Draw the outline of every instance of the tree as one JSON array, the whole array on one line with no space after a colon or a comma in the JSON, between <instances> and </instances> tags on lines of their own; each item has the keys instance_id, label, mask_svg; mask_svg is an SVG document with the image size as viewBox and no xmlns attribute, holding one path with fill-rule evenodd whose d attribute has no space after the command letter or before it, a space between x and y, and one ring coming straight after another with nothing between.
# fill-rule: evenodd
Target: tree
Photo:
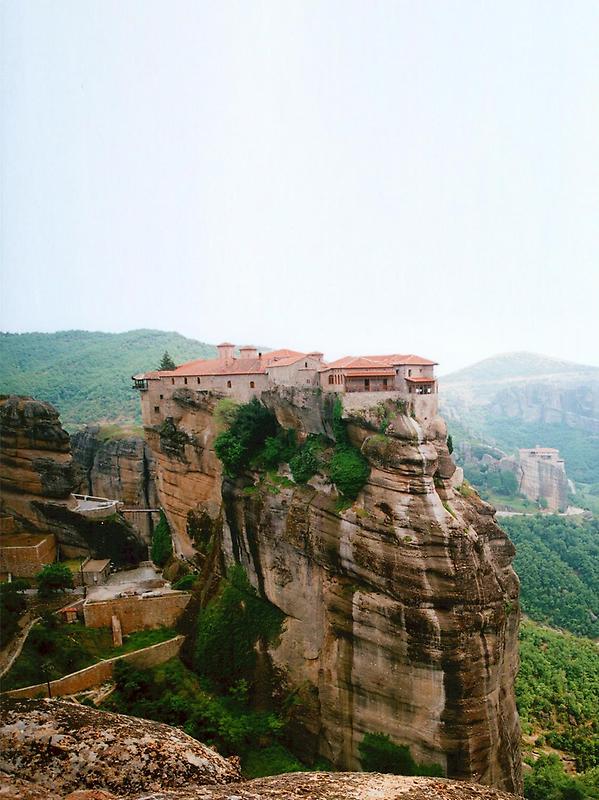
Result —
<instances>
[{"instance_id":1,"label":"tree","mask_svg":"<svg viewBox=\"0 0 599 800\"><path fill-rule=\"evenodd\" d=\"M154 531L152 542L151 552L152 562L163 568L171 556L173 551L172 538L168 522L163 512L161 511L160 520Z\"/></svg>"},{"instance_id":2,"label":"tree","mask_svg":"<svg viewBox=\"0 0 599 800\"><path fill-rule=\"evenodd\" d=\"M160 371L168 371L176 369L176 365L174 361L168 352L169 351L165 351L162 357L159 368Z\"/></svg>"},{"instance_id":3,"label":"tree","mask_svg":"<svg viewBox=\"0 0 599 800\"><path fill-rule=\"evenodd\" d=\"M64 591L68 588L73 588L73 580L71 571L65 564L57 563L45 565L41 571L36 576L39 597L46 598L51 596L59 591Z\"/></svg>"},{"instance_id":4,"label":"tree","mask_svg":"<svg viewBox=\"0 0 599 800\"><path fill-rule=\"evenodd\" d=\"M447 446L449 454L452 454L454 449L453 442L451 434L450 433L447 437Z\"/></svg>"}]
</instances>

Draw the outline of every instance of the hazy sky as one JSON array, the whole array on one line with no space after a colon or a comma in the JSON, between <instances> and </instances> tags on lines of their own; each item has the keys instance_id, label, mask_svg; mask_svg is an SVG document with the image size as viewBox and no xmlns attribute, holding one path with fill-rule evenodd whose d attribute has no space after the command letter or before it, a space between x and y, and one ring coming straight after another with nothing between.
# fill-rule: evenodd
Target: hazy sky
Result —
<instances>
[{"instance_id":1,"label":"hazy sky","mask_svg":"<svg viewBox=\"0 0 599 800\"><path fill-rule=\"evenodd\" d=\"M145 327L175 330L198 339L324 350L331 357L348 353L415 352L439 360L443 372L498 352L525 349L599 365L599 4L593 0L472 0L408 0L228 2L1 0L2 299L0 328L15 331L79 328L114 331Z\"/></svg>"}]
</instances>

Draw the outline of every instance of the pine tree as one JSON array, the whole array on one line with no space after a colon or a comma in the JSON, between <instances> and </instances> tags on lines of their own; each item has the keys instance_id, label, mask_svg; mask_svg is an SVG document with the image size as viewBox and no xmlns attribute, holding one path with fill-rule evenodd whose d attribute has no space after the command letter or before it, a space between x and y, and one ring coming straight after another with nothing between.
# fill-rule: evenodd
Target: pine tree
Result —
<instances>
[{"instance_id":1,"label":"pine tree","mask_svg":"<svg viewBox=\"0 0 599 800\"><path fill-rule=\"evenodd\" d=\"M172 370L176 369L176 365L169 353L166 350L163 355L160 363L159 370L162 371Z\"/></svg>"}]
</instances>

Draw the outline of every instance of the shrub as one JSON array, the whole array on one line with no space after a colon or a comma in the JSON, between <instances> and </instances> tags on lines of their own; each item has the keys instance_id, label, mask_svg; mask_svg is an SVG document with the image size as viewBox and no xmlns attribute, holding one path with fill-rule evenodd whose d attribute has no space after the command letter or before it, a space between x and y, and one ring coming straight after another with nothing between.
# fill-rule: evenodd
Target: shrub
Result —
<instances>
[{"instance_id":1,"label":"shrub","mask_svg":"<svg viewBox=\"0 0 599 800\"><path fill-rule=\"evenodd\" d=\"M297 451L295 432L293 429L280 429L275 436L270 436L265 440L264 446L252 462L261 469L272 470L277 468L279 464L289 462Z\"/></svg>"},{"instance_id":2,"label":"shrub","mask_svg":"<svg viewBox=\"0 0 599 800\"><path fill-rule=\"evenodd\" d=\"M336 442L335 451L331 459L329 467L329 475L338 490L346 499L354 500L364 485L370 472L370 468L367 461L359 450L351 444L347 432L346 425L342 418L343 405L338 398L333 406L333 431Z\"/></svg>"},{"instance_id":3,"label":"shrub","mask_svg":"<svg viewBox=\"0 0 599 800\"><path fill-rule=\"evenodd\" d=\"M171 556L173 551L171 534L167 519L163 512L161 512L160 520L154 531L152 539L151 555L152 561L160 567L164 567Z\"/></svg>"},{"instance_id":4,"label":"shrub","mask_svg":"<svg viewBox=\"0 0 599 800\"><path fill-rule=\"evenodd\" d=\"M310 436L304 444L290 460L289 464L294 480L298 483L305 483L309 480L319 471L320 465L320 460L317 454L321 448L321 444L317 436Z\"/></svg>"},{"instance_id":5,"label":"shrub","mask_svg":"<svg viewBox=\"0 0 599 800\"><path fill-rule=\"evenodd\" d=\"M0 645L2 648L11 640L18 630L18 622L19 618L26 608L26 601L21 589L19 587L19 581L14 581L11 583L0 583Z\"/></svg>"},{"instance_id":6,"label":"shrub","mask_svg":"<svg viewBox=\"0 0 599 800\"><path fill-rule=\"evenodd\" d=\"M178 590L190 590L198 579L198 575L194 573L189 573L181 578L173 584L173 589Z\"/></svg>"},{"instance_id":7,"label":"shrub","mask_svg":"<svg viewBox=\"0 0 599 800\"><path fill-rule=\"evenodd\" d=\"M355 499L367 480L370 470L368 463L362 454L354 447L337 447L331 459L330 466L330 478L344 497L351 500Z\"/></svg>"},{"instance_id":8,"label":"shrub","mask_svg":"<svg viewBox=\"0 0 599 800\"><path fill-rule=\"evenodd\" d=\"M366 733L359 747L360 761L364 771L398 774L403 775L420 775L443 776L444 772L438 764L418 764L412 757L408 746L394 744L388 735L381 733Z\"/></svg>"},{"instance_id":9,"label":"shrub","mask_svg":"<svg viewBox=\"0 0 599 800\"><path fill-rule=\"evenodd\" d=\"M248 466L252 457L257 455L269 437L276 437L278 430L278 425L273 414L255 398L249 403L238 406L228 429L217 436L215 442L215 452L223 464L225 474L229 477L236 477Z\"/></svg>"},{"instance_id":10,"label":"shrub","mask_svg":"<svg viewBox=\"0 0 599 800\"><path fill-rule=\"evenodd\" d=\"M222 689L227 690L241 680L253 681L257 655L255 647L258 641L272 641L280 632L284 616L277 607L259 597L240 565L233 565L220 586L219 595L199 614L195 661L197 671L209 678Z\"/></svg>"},{"instance_id":11,"label":"shrub","mask_svg":"<svg viewBox=\"0 0 599 800\"><path fill-rule=\"evenodd\" d=\"M65 564L57 563L45 565L41 571L36 575L36 579L38 587L38 595L41 599L50 597L59 591L64 591L68 588L73 588L73 578L70 569Z\"/></svg>"}]
</instances>

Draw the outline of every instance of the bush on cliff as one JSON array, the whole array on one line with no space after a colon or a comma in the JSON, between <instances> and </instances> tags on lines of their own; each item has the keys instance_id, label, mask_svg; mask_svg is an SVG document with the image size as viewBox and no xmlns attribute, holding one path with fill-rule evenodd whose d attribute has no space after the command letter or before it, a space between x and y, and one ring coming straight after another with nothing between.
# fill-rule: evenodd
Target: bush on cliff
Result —
<instances>
[{"instance_id":1,"label":"bush on cliff","mask_svg":"<svg viewBox=\"0 0 599 800\"><path fill-rule=\"evenodd\" d=\"M366 733L359 746L360 761L364 771L405 775L443 776L444 772L439 764L419 764L412 757L408 746L395 744L388 735L381 733Z\"/></svg>"},{"instance_id":2,"label":"bush on cliff","mask_svg":"<svg viewBox=\"0 0 599 800\"><path fill-rule=\"evenodd\" d=\"M323 444L318 436L310 435L303 445L289 461L289 465L294 479L297 483L306 483L318 472L321 467L321 463L318 454L323 448Z\"/></svg>"},{"instance_id":3,"label":"bush on cliff","mask_svg":"<svg viewBox=\"0 0 599 800\"><path fill-rule=\"evenodd\" d=\"M251 402L238 406L230 416L233 417L228 429L220 433L215 440L215 452L223 464L224 471L227 476L232 478L241 474L249 465L251 459L258 454L269 437L275 437L278 432L278 424L273 414L255 398Z\"/></svg>"},{"instance_id":4,"label":"bush on cliff","mask_svg":"<svg viewBox=\"0 0 599 800\"><path fill-rule=\"evenodd\" d=\"M6 582L0 583L0 647L4 648L8 642L12 639L19 629L18 621L20 617L24 612L26 608L26 601L23 591L28 585L19 580L15 580L10 583Z\"/></svg>"},{"instance_id":5,"label":"bush on cliff","mask_svg":"<svg viewBox=\"0 0 599 800\"><path fill-rule=\"evenodd\" d=\"M204 675L222 690L228 690L242 679L253 683L257 657L256 645L260 642L265 644L274 640L280 632L284 617L279 609L259 596L250 583L241 565L234 565L228 570L227 578L223 580L218 594L199 615L195 657L195 667L199 674Z\"/></svg>"},{"instance_id":6,"label":"bush on cliff","mask_svg":"<svg viewBox=\"0 0 599 800\"><path fill-rule=\"evenodd\" d=\"M152 539L151 554L152 561L160 567L164 567L171 556L173 552L172 539L168 522L163 512L161 511L160 520L154 531Z\"/></svg>"},{"instance_id":7,"label":"bush on cliff","mask_svg":"<svg viewBox=\"0 0 599 800\"><path fill-rule=\"evenodd\" d=\"M329 464L329 476L341 494L349 500L354 500L368 479L370 468L367 461L362 454L360 450L351 444L347 431L346 424L342 417L343 406L338 398L333 406L333 430L336 444L334 453Z\"/></svg>"}]
</instances>

